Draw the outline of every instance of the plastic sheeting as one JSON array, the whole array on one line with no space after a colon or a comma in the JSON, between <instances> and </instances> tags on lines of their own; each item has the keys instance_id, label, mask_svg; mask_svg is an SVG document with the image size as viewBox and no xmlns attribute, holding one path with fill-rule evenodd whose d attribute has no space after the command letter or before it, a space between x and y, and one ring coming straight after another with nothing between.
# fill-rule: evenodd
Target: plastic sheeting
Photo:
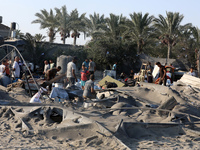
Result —
<instances>
[{"instance_id":1,"label":"plastic sheeting","mask_svg":"<svg viewBox=\"0 0 200 150\"><path fill-rule=\"evenodd\" d=\"M50 94L50 98L56 98L57 97L68 100L69 98L69 96L66 90L61 88L55 87L54 87L51 92Z\"/></svg>"}]
</instances>

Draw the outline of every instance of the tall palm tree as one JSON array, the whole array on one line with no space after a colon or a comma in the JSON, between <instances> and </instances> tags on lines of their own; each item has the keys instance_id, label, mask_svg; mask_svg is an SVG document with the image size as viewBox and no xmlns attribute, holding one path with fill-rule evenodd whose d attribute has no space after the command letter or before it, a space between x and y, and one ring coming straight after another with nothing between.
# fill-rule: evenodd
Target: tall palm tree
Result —
<instances>
[{"instance_id":1,"label":"tall palm tree","mask_svg":"<svg viewBox=\"0 0 200 150\"><path fill-rule=\"evenodd\" d=\"M109 18L106 18L106 21L107 29L105 33L106 37L111 37L116 40L117 40L121 39L122 33L122 28L126 21L126 18L121 15L119 16L115 15L111 13Z\"/></svg>"},{"instance_id":2,"label":"tall palm tree","mask_svg":"<svg viewBox=\"0 0 200 150\"><path fill-rule=\"evenodd\" d=\"M34 15L38 18L35 20L31 22L34 23L38 23L40 24L40 28L43 29L48 28L49 43L50 42L52 43L54 41L56 32L57 32L56 27L57 29L58 23L56 17L54 14L52 9L51 8L49 13L46 9L42 9L44 10L41 10L41 13L37 13Z\"/></svg>"},{"instance_id":3,"label":"tall palm tree","mask_svg":"<svg viewBox=\"0 0 200 150\"><path fill-rule=\"evenodd\" d=\"M126 22L126 29L123 35L129 39L137 44L137 53L140 54L143 50L144 45L147 44L148 40L150 40L151 35L152 37L152 32L154 28L151 25L152 22L154 17L153 16L149 16L149 15L147 12L143 17L142 13L137 13L133 12L135 13L131 14L130 15L131 20Z\"/></svg>"},{"instance_id":4,"label":"tall palm tree","mask_svg":"<svg viewBox=\"0 0 200 150\"><path fill-rule=\"evenodd\" d=\"M184 17L185 16L178 14L180 13L174 12L176 13L170 12L166 12L166 17L159 15L159 18L155 18L154 21L155 22L154 26L156 27L158 36L162 43L168 46L167 60L168 59L169 59L171 55L171 53L173 46L175 46L178 41L179 35L180 35L180 31L188 26L190 24L187 24L183 26L181 26L181 23Z\"/></svg>"},{"instance_id":5,"label":"tall palm tree","mask_svg":"<svg viewBox=\"0 0 200 150\"><path fill-rule=\"evenodd\" d=\"M72 38L74 38L74 43L72 44L76 45L76 41L78 37L79 39L80 33L78 32L82 32L85 33L86 29L85 28L85 19L86 21L85 14L87 13L84 13L79 16L79 14L76 8L74 11L73 9L71 13L70 14L69 24L69 28L73 33L71 35Z\"/></svg>"},{"instance_id":6,"label":"tall palm tree","mask_svg":"<svg viewBox=\"0 0 200 150\"><path fill-rule=\"evenodd\" d=\"M56 8L55 7L56 12L56 16L58 20L59 25L58 29L60 32L62 38L60 39L64 42L62 43L65 44L65 41L67 37L70 37L70 17L68 13L67 14L67 9L65 5L60 9Z\"/></svg>"},{"instance_id":7,"label":"tall palm tree","mask_svg":"<svg viewBox=\"0 0 200 150\"><path fill-rule=\"evenodd\" d=\"M97 13L93 12L95 13L92 15L90 13L89 18L88 20L86 17L86 25L87 35L92 37L92 39L96 39L101 36L104 32L105 28L106 28L105 23L104 15L101 15L101 16Z\"/></svg>"},{"instance_id":8,"label":"tall palm tree","mask_svg":"<svg viewBox=\"0 0 200 150\"><path fill-rule=\"evenodd\" d=\"M200 49L200 29L197 27L192 27L192 33L195 43L195 48L198 52Z\"/></svg>"}]
</instances>

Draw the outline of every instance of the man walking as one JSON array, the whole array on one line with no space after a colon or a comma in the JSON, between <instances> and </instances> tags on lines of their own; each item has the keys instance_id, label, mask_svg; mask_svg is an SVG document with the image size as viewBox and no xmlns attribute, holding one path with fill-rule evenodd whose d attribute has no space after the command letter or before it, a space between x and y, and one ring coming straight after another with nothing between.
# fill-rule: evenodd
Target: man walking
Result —
<instances>
[{"instance_id":1,"label":"man walking","mask_svg":"<svg viewBox=\"0 0 200 150\"><path fill-rule=\"evenodd\" d=\"M69 83L69 86L71 87L75 84L75 80L77 83L77 78L75 73L76 69L76 64L78 60L77 56L76 58L75 56L72 61L67 64L67 74L66 72L67 76L67 79Z\"/></svg>"}]
</instances>

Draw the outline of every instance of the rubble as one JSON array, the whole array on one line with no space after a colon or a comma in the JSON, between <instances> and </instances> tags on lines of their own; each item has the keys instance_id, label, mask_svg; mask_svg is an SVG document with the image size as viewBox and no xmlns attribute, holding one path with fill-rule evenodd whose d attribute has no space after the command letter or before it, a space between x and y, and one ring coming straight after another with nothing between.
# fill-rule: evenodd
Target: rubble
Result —
<instances>
[{"instance_id":1,"label":"rubble","mask_svg":"<svg viewBox=\"0 0 200 150\"><path fill-rule=\"evenodd\" d=\"M24 144L24 147L29 148L33 139L39 143L44 145L48 148L59 149L132 149L180 149L181 147L194 148L199 146L200 115L199 111L200 105L200 89L198 86L199 78L189 80L186 74L182 79L174 83L173 86L167 87L150 83L140 82L140 86L128 87L124 87L124 84L114 79L110 80L110 76L105 78L99 82L99 85L104 86L105 81L114 82L119 86L114 88L96 89L97 95L96 99L88 99L84 100L82 97L83 91L74 89L67 89L56 87L51 91L50 97L44 93L40 95L44 103L36 104L29 104L30 97L26 93L24 89L18 87L12 88L8 91L5 87L0 87L0 122L1 134L8 140L2 140L2 144L1 148L7 144L7 141L18 143L15 147ZM46 140L51 141L54 144L46 145ZM10 145L10 149L15 148ZM5 135L13 135L11 137ZM177 146L174 141L179 144ZM40 148L36 146L33 148Z\"/></svg>"}]
</instances>

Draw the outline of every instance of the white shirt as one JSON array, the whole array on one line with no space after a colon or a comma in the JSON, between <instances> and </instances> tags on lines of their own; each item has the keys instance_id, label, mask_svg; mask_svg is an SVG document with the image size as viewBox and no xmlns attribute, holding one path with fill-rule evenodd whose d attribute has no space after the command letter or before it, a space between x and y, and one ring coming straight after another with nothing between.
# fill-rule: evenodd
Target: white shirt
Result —
<instances>
[{"instance_id":1,"label":"white shirt","mask_svg":"<svg viewBox=\"0 0 200 150\"><path fill-rule=\"evenodd\" d=\"M48 70L50 69L50 65L49 64L45 64L44 69L45 74L47 71Z\"/></svg>"},{"instance_id":2,"label":"white shirt","mask_svg":"<svg viewBox=\"0 0 200 150\"><path fill-rule=\"evenodd\" d=\"M13 73L15 78L19 78L20 76L20 68L18 62L14 61L12 69L13 68L15 68L15 71Z\"/></svg>"},{"instance_id":3,"label":"white shirt","mask_svg":"<svg viewBox=\"0 0 200 150\"><path fill-rule=\"evenodd\" d=\"M196 78L196 73L194 72L189 72L188 75L195 76Z\"/></svg>"},{"instance_id":4,"label":"white shirt","mask_svg":"<svg viewBox=\"0 0 200 150\"><path fill-rule=\"evenodd\" d=\"M68 63L67 66L67 77L74 77L72 73L72 70L76 71L74 70L76 70L76 66L75 63L73 63L72 61Z\"/></svg>"},{"instance_id":5,"label":"white shirt","mask_svg":"<svg viewBox=\"0 0 200 150\"><path fill-rule=\"evenodd\" d=\"M5 68L5 65L1 64L3 65L0 65L0 75L6 75L6 71L4 72L3 72Z\"/></svg>"}]
</instances>

